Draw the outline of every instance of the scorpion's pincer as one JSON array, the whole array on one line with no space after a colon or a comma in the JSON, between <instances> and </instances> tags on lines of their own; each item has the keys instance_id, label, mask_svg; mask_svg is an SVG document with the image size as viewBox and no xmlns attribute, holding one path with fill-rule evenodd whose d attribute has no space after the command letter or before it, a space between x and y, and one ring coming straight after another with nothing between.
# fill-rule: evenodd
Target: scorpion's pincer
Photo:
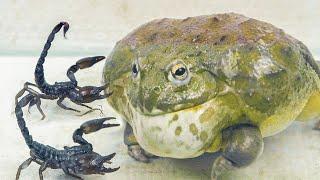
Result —
<instances>
[{"instance_id":1,"label":"scorpion's pincer","mask_svg":"<svg viewBox=\"0 0 320 180\"><path fill-rule=\"evenodd\" d=\"M83 58L77 61L76 64L80 69L83 69L88 68L99 62L104 59L105 59L105 56L96 56L92 57L89 57Z\"/></svg>"},{"instance_id":2,"label":"scorpion's pincer","mask_svg":"<svg viewBox=\"0 0 320 180\"><path fill-rule=\"evenodd\" d=\"M104 124L105 121L116 119L117 118L111 117L106 117L108 118L103 118L91 120L84 123L80 126L80 128L83 132L83 133L87 134L98 131L99 130L105 128L118 126L121 124L108 124L110 123Z\"/></svg>"},{"instance_id":3,"label":"scorpion's pincer","mask_svg":"<svg viewBox=\"0 0 320 180\"><path fill-rule=\"evenodd\" d=\"M91 162L93 166L97 166L100 167L101 174L114 172L118 170L119 168L120 170L120 167L112 168L107 168L102 165L105 163L111 164L110 160L116 155L116 153L112 153L112 154L105 156L100 156L95 159Z\"/></svg>"}]
</instances>

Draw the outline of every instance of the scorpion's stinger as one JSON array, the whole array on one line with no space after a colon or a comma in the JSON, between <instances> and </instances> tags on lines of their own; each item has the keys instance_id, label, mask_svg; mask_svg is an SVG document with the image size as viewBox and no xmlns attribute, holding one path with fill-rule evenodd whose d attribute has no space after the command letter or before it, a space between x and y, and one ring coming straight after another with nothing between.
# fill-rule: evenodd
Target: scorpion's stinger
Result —
<instances>
[{"instance_id":1,"label":"scorpion's stinger","mask_svg":"<svg viewBox=\"0 0 320 180\"><path fill-rule=\"evenodd\" d=\"M61 22L59 23L63 24L64 28L63 26L63 35L65 39L67 39L66 34L69 29L69 24L66 22Z\"/></svg>"}]
</instances>

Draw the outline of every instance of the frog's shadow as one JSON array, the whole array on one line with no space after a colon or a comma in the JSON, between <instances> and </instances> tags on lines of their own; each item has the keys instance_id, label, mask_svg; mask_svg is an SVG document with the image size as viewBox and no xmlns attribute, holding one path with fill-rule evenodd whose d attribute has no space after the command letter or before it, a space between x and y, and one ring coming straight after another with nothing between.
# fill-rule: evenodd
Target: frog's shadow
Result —
<instances>
[{"instance_id":1,"label":"frog's shadow","mask_svg":"<svg viewBox=\"0 0 320 180\"><path fill-rule=\"evenodd\" d=\"M200 156L195 158L180 159L168 158L164 158L168 161L173 164L176 168L177 169L183 170L192 171L195 173L202 173L206 176L210 177L210 176L212 165L215 159L222 153L219 152L215 152L217 153L206 153Z\"/></svg>"}]
</instances>

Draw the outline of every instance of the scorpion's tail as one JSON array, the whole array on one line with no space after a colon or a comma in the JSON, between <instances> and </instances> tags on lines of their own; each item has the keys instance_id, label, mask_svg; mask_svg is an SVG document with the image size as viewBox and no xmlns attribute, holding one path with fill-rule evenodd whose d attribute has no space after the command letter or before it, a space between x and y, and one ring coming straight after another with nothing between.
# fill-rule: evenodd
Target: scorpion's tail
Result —
<instances>
[{"instance_id":1,"label":"scorpion's tail","mask_svg":"<svg viewBox=\"0 0 320 180\"><path fill-rule=\"evenodd\" d=\"M28 94L22 98L17 104L15 108L15 112L18 124L18 125L25 140L25 141L29 148L33 148L32 147L34 143L32 142L34 142L32 137L29 133L29 131L27 127L26 126L25 119L24 121L22 107L25 107L28 103L29 105L30 101L35 97L31 94Z\"/></svg>"},{"instance_id":2,"label":"scorpion's tail","mask_svg":"<svg viewBox=\"0 0 320 180\"><path fill-rule=\"evenodd\" d=\"M53 41L56 33L58 33L63 26L63 33L65 38L66 32L67 32L69 28L69 24L66 22L61 22L55 26L52 31L48 37L44 47L38 60L35 71L35 79L36 83L41 90L46 89L46 88L48 85L44 77L44 70L43 65L45 61L45 59Z\"/></svg>"}]
</instances>

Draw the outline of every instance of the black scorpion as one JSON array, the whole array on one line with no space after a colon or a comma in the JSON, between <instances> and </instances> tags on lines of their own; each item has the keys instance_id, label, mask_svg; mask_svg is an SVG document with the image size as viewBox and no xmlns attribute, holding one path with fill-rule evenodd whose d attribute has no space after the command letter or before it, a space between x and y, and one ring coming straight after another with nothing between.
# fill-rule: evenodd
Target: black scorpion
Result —
<instances>
[{"instance_id":1,"label":"black scorpion","mask_svg":"<svg viewBox=\"0 0 320 180\"><path fill-rule=\"evenodd\" d=\"M61 103L66 97L76 104L83 106L90 109L90 110L83 114L86 114L95 110L102 110L95 108L93 108L82 103L89 103L99 99L103 99L112 94L100 94L107 86L107 84L99 87L89 86L79 87L76 79L74 74L80 69L88 68L92 66L106 57L102 56L88 57L78 60L75 65L72 65L67 72L67 77L71 80L66 82L56 82L52 84L47 83L44 76L44 70L43 65L49 49L54 39L56 33L58 33L63 26L63 32L64 38L69 28L69 24L66 22L61 22L54 27L47 40L40 56L37 63L34 74L36 84L28 82L24 83L24 88L16 94L15 101L17 105L18 99L27 91L35 96L30 102L28 110L35 104L42 115L42 119L44 119L45 115L40 107L41 103L40 99L49 99L51 100L58 99L57 103L59 107L64 109L79 112L81 111L68 107ZM43 94L39 93L28 86L33 86L39 88L42 93Z\"/></svg>"},{"instance_id":2,"label":"black scorpion","mask_svg":"<svg viewBox=\"0 0 320 180\"><path fill-rule=\"evenodd\" d=\"M40 165L39 174L41 180L43 180L43 171L47 168L58 169L62 169L66 174L79 179L83 179L77 175L80 174L84 175L95 174L102 174L113 172L119 169L121 167L113 168L108 168L104 167L104 163L111 163L110 161L115 155L115 153L106 156L102 156L99 154L93 151L92 145L88 142L82 137L83 133L87 134L90 133L95 132L101 129L110 127L119 126L119 124L104 124L105 121L116 118L111 117L91 120L84 123L79 128L74 131L73 136L73 141L80 145L69 147L65 146L63 150L58 150L50 146L42 144L33 140L26 125L23 115L22 107L24 107L33 100L34 96L33 94L27 94L16 104L15 111L16 116L19 127L24 138L26 143L30 150L30 157L19 166L16 176L16 180L18 180L22 170L29 166L31 162L35 162Z\"/></svg>"}]
</instances>

